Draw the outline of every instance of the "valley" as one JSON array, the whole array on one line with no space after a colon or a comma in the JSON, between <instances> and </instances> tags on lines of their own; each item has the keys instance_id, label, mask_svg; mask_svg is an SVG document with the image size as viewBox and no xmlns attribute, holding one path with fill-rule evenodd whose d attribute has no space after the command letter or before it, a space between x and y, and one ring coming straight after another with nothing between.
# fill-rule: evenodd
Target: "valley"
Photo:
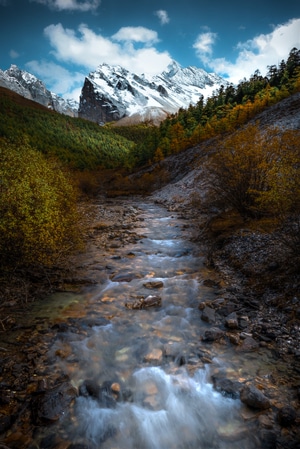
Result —
<instances>
[{"instance_id":1,"label":"valley","mask_svg":"<svg viewBox=\"0 0 300 449\"><path fill-rule=\"evenodd\" d=\"M300 136L299 51L293 48L286 64L271 70L268 78L257 73L237 86L222 86L209 97L171 113L157 125L152 122L122 123L122 119L99 126L99 122L66 115L4 87L0 87L0 232L0 449L7 449L141 449L240 449L298 449L300 442L299 426L300 376L299 220L300 188L299 182ZM141 82L119 68L114 70L114 87L118 86L119 101L124 111L128 106L121 94L135 92L130 82ZM172 74L182 84L182 75L188 71L174 65ZM153 85L151 89L166 98L167 87ZM103 71L94 76L99 83L110 69L102 66ZM194 79L198 76L190 67L187 74ZM189 89L186 85L182 92L189 96Z\"/></svg>"}]
</instances>

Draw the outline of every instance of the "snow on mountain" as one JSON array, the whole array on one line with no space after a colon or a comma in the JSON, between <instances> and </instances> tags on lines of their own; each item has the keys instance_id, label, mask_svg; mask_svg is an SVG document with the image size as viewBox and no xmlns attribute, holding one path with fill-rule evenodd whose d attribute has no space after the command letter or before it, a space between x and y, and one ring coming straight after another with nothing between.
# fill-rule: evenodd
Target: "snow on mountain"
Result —
<instances>
[{"instance_id":1,"label":"snow on mountain","mask_svg":"<svg viewBox=\"0 0 300 449\"><path fill-rule=\"evenodd\" d=\"M155 76L147 74L137 75L120 66L111 66L105 63L99 65L96 71L92 72L86 77L82 89L79 106L75 100L65 100L61 97L49 91L41 81L33 75L13 65L6 71L0 70L0 85L14 91L24 97L37 102L57 112L71 116L78 116L101 124L112 121L118 121L118 124L131 124L143 121L149 121L158 124L170 114L177 112L179 108L186 108L191 104L196 104L202 96L206 98L222 85L226 86L227 81L212 73L208 73L202 69L195 67L182 68L176 61L172 61L166 69L160 74Z\"/></svg>"},{"instance_id":2,"label":"snow on mountain","mask_svg":"<svg viewBox=\"0 0 300 449\"><path fill-rule=\"evenodd\" d=\"M179 108L186 108L191 104L196 104L202 96L206 98L222 85L226 85L227 81L213 73L208 73L202 69L194 67L183 68L174 60L163 73L154 76L145 74L137 75L119 66L111 66L105 63L100 65L96 71L90 73L85 80L80 99L78 115L83 118L99 123L105 123L111 121L117 121L121 124L135 123L140 121L151 120L155 123L162 121L168 114L177 112Z\"/></svg>"},{"instance_id":3,"label":"snow on mountain","mask_svg":"<svg viewBox=\"0 0 300 449\"><path fill-rule=\"evenodd\" d=\"M20 70L16 65L12 65L9 69L5 71L0 70L0 86L2 86L13 91L26 98L34 101L60 113L74 117L78 115L78 104L73 100L65 100L61 97L49 91L45 86L42 81L37 78L33 75L25 71Z\"/></svg>"}]
</instances>

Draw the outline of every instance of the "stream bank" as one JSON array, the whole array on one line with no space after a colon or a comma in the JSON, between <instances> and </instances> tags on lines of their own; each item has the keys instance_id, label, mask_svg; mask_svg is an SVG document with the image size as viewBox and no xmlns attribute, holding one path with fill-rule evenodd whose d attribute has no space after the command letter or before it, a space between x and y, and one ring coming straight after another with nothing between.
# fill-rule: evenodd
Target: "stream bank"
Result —
<instances>
[{"instance_id":1,"label":"stream bank","mask_svg":"<svg viewBox=\"0 0 300 449\"><path fill-rule=\"evenodd\" d=\"M157 392L161 387L165 396L186 404L186 397L201 400L208 411L211 407L220 410L213 400L234 400L234 406L238 405L241 392L245 405L238 414L244 425L234 417L231 424L223 423L216 432L212 431L207 441L201 441L202 447L239 447L246 437L248 447L295 448L299 446L299 373L294 354L280 354L274 338L256 338L254 323L263 319L256 300L243 295L239 282L234 283L229 275L224 277L205 266L205 256L200 247L191 244L197 224L189 217L166 211L147 200L113 200L96 202L97 213L91 227L87 251L73 259L74 269L71 277L63 279L56 289L60 300L54 302L51 297L29 311L17 325L1 335L1 442L11 449L23 448L76 449L90 447L134 447L125 437L130 431L130 423L126 422L125 436L120 441L120 430L117 425L103 425L105 432L72 441L68 432L53 430L64 414L72 414L78 395L82 403L92 404L95 413L88 416L100 418L99 409L114 410L126 407L126 413L133 413L131 406L142 395L142 415L149 418L148 411L166 410L168 405L157 403ZM163 310L156 302L154 309L129 310L125 304L142 300L149 296L160 296L169 314L156 319ZM201 447L197 430L203 418L196 419L196 427L190 426L199 412L194 404L185 427L196 436L174 447L186 448ZM93 352L99 341L97 332L102 332L101 339L104 348L113 341L113 356L124 369L116 376L115 365L110 366L111 352L100 354ZM161 215L157 227L149 240L147 225L157 207ZM143 432L149 433L149 428L143 430L134 444L143 441L139 447L150 448L156 426L152 419L152 440L142 440ZM133 386L129 370L132 362L140 370L150 367L150 371L141 371ZM93 370L82 377L82 364L101 368L102 376L96 378ZM77 351L82 341L94 355L81 361L82 353ZM119 338L105 334L113 322ZM160 444L168 435L167 429L153 448L164 449ZM249 430L257 432L258 440L253 441L247 437ZM144 324L142 340L137 332L141 319ZM158 282L165 282L167 289L162 296ZM78 429L88 425L80 414ZM184 286L178 297L177 280ZM142 344L136 347L131 342L135 337ZM180 392L168 384L181 384ZM172 424L178 421L178 416L171 413ZM205 392L205 398L197 394L199 389ZM179 249L174 243L184 241ZM233 365L226 366L227 360L234 361ZM161 235L159 230L168 223ZM254 395L256 403L249 404ZM82 307L82 290L85 294ZM121 314L121 322L115 319ZM199 379L199 371L205 379ZM164 242L164 251L159 245Z\"/></svg>"}]
</instances>

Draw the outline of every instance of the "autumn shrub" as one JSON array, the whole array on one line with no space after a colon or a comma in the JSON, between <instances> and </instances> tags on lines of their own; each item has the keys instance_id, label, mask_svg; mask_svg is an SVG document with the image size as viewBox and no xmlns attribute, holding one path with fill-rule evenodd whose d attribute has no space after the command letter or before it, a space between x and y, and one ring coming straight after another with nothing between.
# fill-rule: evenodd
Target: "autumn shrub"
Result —
<instances>
[{"instance_id":1,"label":"autumn shrub","mask_svg":"<svg viewBox=\"0 0 300 449\"><path fill-rule=\"evenodd\" d=\"M279 217L283 217L287 215L300 213L300 130L287 130L277 135L277 137L273 139L271 143L276 153L276 157L273 161L267 173L267 179L268 189L260 192L259 205L270 210Z\"/></svg>"},{"instance_id":2,"label":"autumn shrub","mask_svg":"<svg viewBox=\"0 0 300 449\"><path fill-rule=\"evenodd\" d=\"M78 171L74 171L73 176L75 182L78 187L80 192L85 196L90 197L96 197L99 191L100 183L100 172L88 170L84 171L80 171L76 170Z\"/></svg>"},{"instance_id":3,"label":"autumn shrub","mask_svg":"<svg viewBox=\"0 0 300 449\"><path fill-rule=\"evenodd\" d=\"M55 160L48 160L39 152L35 150L24 140L17 144L1 138L0 143L0 261L1 267L14 266L27 266L33 264L38 264L50 266L73 248L78 245L80 240L77 221L76 192L72 184L70 176Z\"/></svg>"},{"instance_id":4,"label":"autumn shrub","mask_svg":"<svg viewBox=\"0 0 300 449\"><path fill-rule=\"evenodd\" d=\"M297 206L300 200L299 177L299 133L293 132L281 132L277 129L271 128L262 132L257 125L250 125L242 130L231 135L225 139L220 140L208 165L208 171L211 179L210 189L222 210L228 208L234 209L245 217L255 217L269 214L278 215L278 211L287 212Z\"/></svg>"}]
</instances>

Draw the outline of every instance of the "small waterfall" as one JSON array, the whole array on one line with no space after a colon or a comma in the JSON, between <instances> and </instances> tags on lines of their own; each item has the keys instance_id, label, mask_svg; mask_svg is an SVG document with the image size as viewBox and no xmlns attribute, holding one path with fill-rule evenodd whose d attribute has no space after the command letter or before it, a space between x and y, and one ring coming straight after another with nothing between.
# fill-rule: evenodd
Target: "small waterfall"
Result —
<instances>
[{"instance_id":1,"label":"small waterfall","mask_svg":"<svg viewBox=\"0 0 300 449\"><path fill-rule=\"evenodd\" d=\"M77 402L76 409L78 425L77 430L78 436L83 436L96 447L116 447L124 449L142 448L147 449L184 449L193 448L198 449L231 448L235 447L234 442L222 441L225 427L232 426L237 422L240 403L225 397L214 391L207 379L208 372L204 370L197 371L192 379L184 369L179 369L176 374L169 374L159 367L150 367L141 369L135 372L129 382L133 394L130 402L120 402L113 408L104 408L93 399L80 397ZM239 440L236 447L244 449L250 447L247 442Z\"/></svg>"}]
</instances>

